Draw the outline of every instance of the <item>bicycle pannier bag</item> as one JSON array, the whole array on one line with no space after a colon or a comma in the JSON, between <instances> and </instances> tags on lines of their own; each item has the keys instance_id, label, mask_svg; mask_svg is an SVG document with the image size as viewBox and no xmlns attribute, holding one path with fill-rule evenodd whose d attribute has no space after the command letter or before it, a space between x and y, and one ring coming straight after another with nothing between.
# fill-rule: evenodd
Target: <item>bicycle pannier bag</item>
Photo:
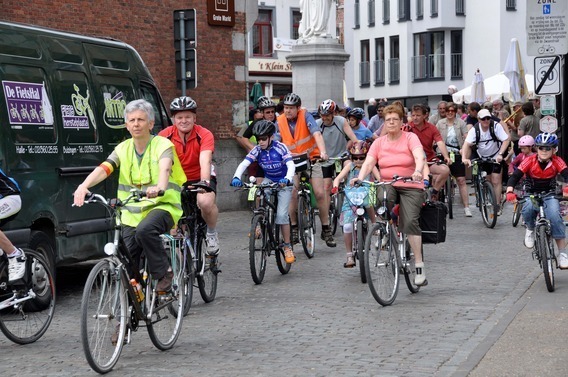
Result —
<instances>
[{"instance_id":1,"label":"bicycle pannier bag","mask_svg":"<svg viewBox=\"0 0 568 377\"><path fill-rule=\"evenodd\" d=\"M435 244L445 242L446 234L446 222L447 208L442 202L426 202L423 206L421 210L419 222L422 233L422 244Z\"/></svg>"},{"instance_id":2,"label":"bicycle pannier bag","mask_svg":"<svg viewBox=\"0 0 568 377\"><path fill-rule=\"evenodd\" d=\"M308 156L309 155L305 153L293 157L293 161L295 165L295 172L297 173L302 172L308 170L310 166L310 162Z\"/></svg>"}]
</instances>

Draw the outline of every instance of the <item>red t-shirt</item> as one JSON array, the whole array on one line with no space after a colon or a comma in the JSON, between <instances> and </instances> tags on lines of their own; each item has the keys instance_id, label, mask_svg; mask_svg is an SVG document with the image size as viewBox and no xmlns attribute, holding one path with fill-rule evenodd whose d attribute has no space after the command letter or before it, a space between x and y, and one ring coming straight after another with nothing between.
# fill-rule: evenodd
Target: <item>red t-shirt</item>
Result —
<instances>
[{"instance_id":1,"label":"red t-shirt","mask_svg":"<svg viewBox=\"0 0 568 377\"><path fill-rule=\"evenodd\" d=\"M556 188L556 176L568 167L567 166L563 159L555 155L550 159L543 170L540 164L536 153L527 157L522 161L518 168L521 171L526 175L527 191L532 192L536 192L547 191Z\"/></svg>"},{"instance_id":2,"label":"red t-shirt","mask_svg":"<svg viewBox=\"0 0 568 377\"><path fill-rule=\"evenodd\" d=\"M167 128L159 132L159 136L167 137L174 145L187 179L189 181L197 181L201 179L201 168L199 162L199 156L201 151L210 151L214 152L214 136L209 130L199 125L194 125L192 130L186 143L184 144L180 137L175 125Z\"/></svg>"},{"instance_id":3,"label":"red t-shirt","mask_svg":"<svg viewBox=\"0 0 568 377\"><path fill-rule=\"evenodd\" d=\"M436 157L436 154L433 148L433 144L443 140L440 133L436 126L428 122L425 122L425 126L420 130L415 124L410 123L410 128L413 133L417 135L421 143L426 154L427 161L430 161Z\"/></svg>"}]
</instances>

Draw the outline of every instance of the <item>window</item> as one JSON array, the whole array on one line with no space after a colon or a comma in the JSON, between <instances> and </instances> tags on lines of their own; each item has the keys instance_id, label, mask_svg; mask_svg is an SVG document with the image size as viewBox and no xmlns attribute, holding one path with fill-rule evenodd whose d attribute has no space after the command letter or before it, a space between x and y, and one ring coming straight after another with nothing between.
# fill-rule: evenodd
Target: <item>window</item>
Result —
<instances>
[{"instance_id":1,"label":"window","mask_svg":"<svg viewBox=\"0 0 568 377\"><path fill-rule=\"evenodd\" d=\"M374 26L375 24L375 0L368 0L368 26Z\"/></svg>"},{"instance_id":2,"label":"window","mask_svg":"<svg viewBox=\"0 0 568 377\"><path fill-rule=\"evenodd\" d=\"M400 70L399 55L400 47L399 40L399 36L390 36L390 48L389 71L389 84L398 84L400 80Z\"/></svg>"},{"instance_id":3,"label":"window","mask_svg":"<svg viewBox=\"0 0 568 377\"><path fill-rule=\"evenodd\" d=\"M390 0L383 0L383 24L389 24L390 20Z\"/></svg>"},{"instance_id":4,"label":"window","mask_svg":"<svg viewBox=\"0 0 568 377\"><path fill-rule=\"evenodd\" d=\"M260 9L258 15L258 17L253 27L252 44L252 48L253 56L266 56L271 57L273 52L272 41L272 10Z\"/></svg>"},{"instance_id":5,"label":"window","mask_svg":"<svg viewBox=\"0 0 568 377\"><path fill-rule=\"evenodd\" d=\"M430 8L431 17L438 17L438 0L430 0L431 10Z\"/></svg>"},{"instance_id":6,"label":"window","mask_svg":"<svg viewBox=\"0 0 568 377\"><path fill-rule=\"evenodd\" d=\"M300 21L302 16L300 11L298 10L292 10L292 18L291 37L292 39L297 40L299 37L299 27Z\"/></svg>"},{"instance_id":7,"label":"window","mask_svg":"<svg viewBox=\"0 0 568 377\"><path fill-rule=\"evenodd\" d=\"M429 33L419 33L414 35L414 55L412 58L412 76L413 80L442 79L444 78L444 32L433 32Z\"/></svg>"},{"instance_id":8,"label":"window","mask_svg":"<svg viewBox=\"0 0 568 377\"><path fill-rule=\"evenodd\" d=\"M410 0L398 0L398 21L407 21L411 20L410 13Z\"/></svg>"},{"instance_id":9,"label":"window","mask_svg":"<svg viewBox=\"0 0 568 377\"><path fill-rule=\"evenodd\" d=\"M506 10L509 11L516 11L516 5L517 1L515 0L506 0Z\"/></svg>"},{"instance_id":10,"label":"window","mask_svg":"<svg viewBox=\"0 0 568 377\"><path fill-rule=\"evenodd\" d=\"M465 14L465 0L456 0L456 15L460 16L464 16Z\"/></svg>"},{"instance_id":11,"label":"window","mask_svg":"<svg viewBox=\"0 0 568 377\"><path fill-rule=\"evenodd\" d=\"M462 61L463 53L462 30L455 30L451 32L451 79L463 79L463 74Z\"/></svg>"},{"instance_id":12,"label":"window","mask_svg":"<svg viewBox=\"0 0 568 377\"><path fill-rule=\"evenodd\" d=\"M369 86L370 82L370 49L369 40L361 40L361 48L360 71L360 86Z\"/></svg>"},{"instance_id":13,"label":"window","mask_svg":"<svg viewBox=\"0 0 568 377\"><path fill-rule=\"evenodd\" d=\"M385 49L384 38L375 38L375 53L374 70L375 74L374 79L374 85L384 85L385 81Z\"/></svg>"},{"instance_id":14,"label":"window","mask_svg":"<svg viewBox=\"0 0 568 377\"><path fill-rule=\"evenodd\" d=\"M354 27L355 29L359 29L360 27L360 7L359 0L355 0L354 7Z\"/></svg>"},{"instance_id":15,"label":"window","mask_svg":"<svg viewBox=\"0 0 568 377\"><path fill-rule=\"evenodd\" d=\"M416 0L416 18L419 19L423 19L424 11L424 0Z\"/></svg>"}]
</instances>

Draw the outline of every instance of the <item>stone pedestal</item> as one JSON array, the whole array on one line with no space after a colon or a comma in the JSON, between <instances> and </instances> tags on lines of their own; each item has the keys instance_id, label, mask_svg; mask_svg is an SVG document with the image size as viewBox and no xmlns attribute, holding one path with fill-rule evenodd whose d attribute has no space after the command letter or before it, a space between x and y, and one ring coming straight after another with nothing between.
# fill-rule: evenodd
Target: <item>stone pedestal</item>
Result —
<instances>
[{"instance_id":1,"label":"stone pedestal","mask_svg":"<svg viewBox=\"0 0 568 377\"><path fill-rule=\"evenodd\" d=\"M344 65L350 56L338 42L335 38L314 38L304 43L301 39L293 48L287 59L292 65L293 91L301 97L302 101L302 106L306 108L310 111L316 110L321 102L326 99L333 99L339 106L343 106L343 91Z\"/></svg>"}]
</instances>

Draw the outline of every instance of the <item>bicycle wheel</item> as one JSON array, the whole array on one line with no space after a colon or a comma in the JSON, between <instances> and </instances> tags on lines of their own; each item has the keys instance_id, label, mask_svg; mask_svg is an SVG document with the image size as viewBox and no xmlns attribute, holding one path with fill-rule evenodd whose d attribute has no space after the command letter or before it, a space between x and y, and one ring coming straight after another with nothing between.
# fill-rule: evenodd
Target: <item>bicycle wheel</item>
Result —
<instances>
[{"instance_id":1,"label":"bicycle wheel","mask_svg":"<svg viewBox=\"0 0 568 377\"><path fill-rule=\"evenodd\" d=\"M446 202L448 210L449 218L453 220L453 206L454 192L453 179L451 175L447 178L445 185Z\"/></svg>"},{"instance_id":2,"label":"bicycle wheel","mask_svg":"<svg viewBox=\"0 0 568 377\"><path fill-rule=\"evenodd\" d=\"M513 213L512 220L512 226L515 227L517 226L522 215L522 205L518 201L514 203Z\"/></svg>"},{"instance_id":3,"label":"bicycle wheel","mask_svg":"<svg viewBox=\"0 0 568 377\"><path fill-rule=\"evenodd\" d=\"M485 224L487 228L492 228L496 225L497 217L497 206L495 194L491 183L485 180L482 184L482 194L480 206L481 206L482 217Z\"/></svg>"},{"instance_id":4,"label":"bicycle wheel","mask_svg":"<svg viewBox=\"0 0 568 377\"><path fill-rule=\"evenodd\" d=\"M158 349L163 351L172 348L180 335L182 326L184 306L183 303L184 294L182 285L176 284L176 280L183 276L180 264L172 263L172 267L174 278L172 282L172 290L167 294L157 294L148 287L146 294L151 296L150 307L147 311L151 311L151 316L146 321L147 328L149 336L152 342Z\"/></svg>"},{"instance_id":5,"label":"bicycle wheel","mask_svg":"<svg viewBox=\"0 0 568 377\"><path fill-rule=\"evenodd\" d=\"M313 211L309 199L304 195L300 195L298 198L298 225L299 237L301 241L304 252L308 258L312 258L314 255L315 244L314 219Z\"/></svg>"},{"instance_id":6,"label":"bicycle wheel","mask_svg":"<svg viewBox=\"0 0 568 377\"><path fill-rule=\"evenodd\" d=\"M331 196L330 206L329 213L329 218L331 230L333 236L336 233L340 215L339 193Z\"/></svg>"},{"instance_id":7,"label":"bicycle wheel","mask_svg":"<svg viewBox=\"0 0 568 377\"><path fill-rule=\"evenodd\" d=\"M201 297L207 303L211 302L215 299L217 287L217 276L218 272L217 269L218 257L208 257L205 252L206 246L205 236L203 234L198 237L198 243L196 252L199 257L198 266L196 273L198 286ZM201 269L204 272L201 274Z\"/></svg>"},{"instance_id":8,"label":"bicycle wheel","mask_svg":"<svg viewBox=\"0 0 568 377\"><path fill-rule=\"evenodd\" d=\"M356 256L359 264L361 281L363 284L367 283L365 268L364 252L365 248L365 238L366 236L365 231L365 227L364 223L362 219L357 219L356 224L357 256Z\"/></svg>"},{"instance_id":9,"label":"bicycle wheel","mask_svg":"<svg viewBox=\"0 0 568 377\"><path fill-rule=\"evenodd\" d=\"M412 250L408 239L405 239L405 243L406 261L403 267L403 272L405 279L406 284L408 288L411 293L417 293L421 288L415 284L416 269L415 262L415 256Z\"/></svg>"},{"instance_id":10,"label":"bicycle wheel","mask_svg":"<svg viewBox=\"0 0 568 377\"><path fill-rule=\"evenodd\" d=\"M26 257L26 264L28 280L27 288L23 286L19 293L19 299L27 296L31 290L36 296L24 302L20 305L13 306L0 310L0 329L6 336L10 340L18 344L28 344L37 341L47 330L52 320L55 307L55 303L56 293L53 275L49 264L41 254L34 250L24 249ZM12 296L12 290L8 290L9 294L0 296L0 302L6 296Z\"/></svg>"},{"instance_id":11,"label":"bicycle wheel","mask_svg":"<svg viewBox=\"0 0 568 377\"><path fill-rule=\"evenodd\" d=\"M81 338L84 352L87 360L92 369L101 374L109 372L117 362L124 344L126 333L128 304L127 299L127 289L123 285L119 270L107 260L102 260L92 269L85 284L82 298L81 311ZM115 343L113 338L117 332L118 336Z\"/></svg>"},{"instance_id":12,"label":"bicycle wheel","mask_svg":"<svg viewBox=\"0 0 568 377\"><path fill-rule=\"evenodd\" d=\"M267 231L267 227L264 221L264 215L258 214L253 217L251 224L251 228L249 238L249 260L251 276L255 284L261 284L265 274L267 258L267 254L265 251L269 246L269 241Z\"/></svg>"},{"instance_id":13,"label":"bicycle wheel","mask_svg":"<svg viewBox=\"0 0 568 377\"><path fill-rule=\"evenodd\" d=\"M275 238L276 242L278 246L277 251L276 249L275 254L278 270L279 270L281 274L287 274L289 271L291 267L291 263L287 263L285 260L285 256L282 246L281 248L282 241L280 237L280 227L276 226L274 230Z\"/></svg>"},{"instance_id":14,"label":"bicycle wheel","mask_svg":"<svg viewBox=\"0 0 568 377\"><path fill-rule=\"evenodd\" d=\"M366 277L370 290L373 296L378 303L383 306L387 306L392 304L397 296L399 284L399 270L398 261L396 255L396 242L387 231L385 225L381 223L376 223L368 233L365 245L366 252L364 253ZM383 242L383 237L387 237L386 242Z\"/></svg>"},{"instance_id":15,"label":"bicycle wheel","mask_svg":"<svg viewBox=\"0 0 568 377\"><path fill-rule=\"evenodd\" d=\"M554 250L551 237L546 225L542 224L537 226L537 239L538 251L541 257L540 261L543 272L546 285L548 291L552 293L555 289L554 270L553 260Z\"/></svg>"},{"instance_id":16,"label":"bicycle wheel","mask_svg":"<svg viewBox=\"0 0 568 377\"><path fill-rule=\"evenodd\" d=\"M188 238L183 240L185 249L182 255L184 259L183 283L184 301L184 308L183 315L186 316L191 308L193 297L193 286L195 282L195 276L193 256L189 242L190 242Z\"/></svg>"}]
</instances>

